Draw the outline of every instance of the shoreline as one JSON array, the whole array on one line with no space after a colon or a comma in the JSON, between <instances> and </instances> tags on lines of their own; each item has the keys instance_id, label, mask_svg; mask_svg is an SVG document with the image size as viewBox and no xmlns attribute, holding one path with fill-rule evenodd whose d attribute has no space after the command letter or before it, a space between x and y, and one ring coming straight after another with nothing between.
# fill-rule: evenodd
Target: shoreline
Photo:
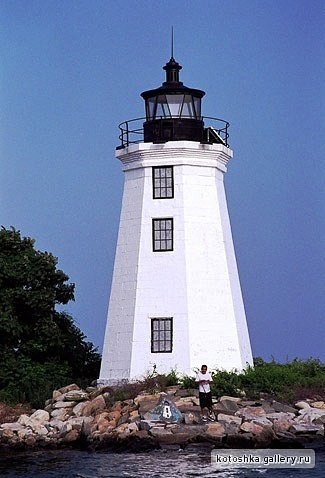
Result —
<instances>
[{"instance_id":1,"label":"shoreline","mask_svg":"<svg viewBox=\"0 0 325 478\"><path fill-rule=\"evenodd\" d=\"M47 400L45 408L21 414L17 420L0 424L0 449L26 451L31 450L71 448L92 451L110 450L116 452L140 452L158 449L188 450L192 448L244 448L248 449L261 448L300 448L311 447L322 449L325 445L324 433L325 421L325 402L308 399L296 403L294 407L272 400L263 399L255 400L226 396L213 399L216 421L202 422L200 415L200 409L196 390L184 390L177 386L167 388L165 392L149 394L143 391L133 399L113 401L112 389L108 387L90 387L84 390L73 384L55 391L51 399Z\"/></svg>"}]
</instances>

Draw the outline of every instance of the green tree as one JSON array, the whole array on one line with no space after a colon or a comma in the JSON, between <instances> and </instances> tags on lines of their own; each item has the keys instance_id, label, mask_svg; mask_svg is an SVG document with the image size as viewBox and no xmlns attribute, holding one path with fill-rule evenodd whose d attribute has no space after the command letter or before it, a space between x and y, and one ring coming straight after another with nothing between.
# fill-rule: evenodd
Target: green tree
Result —
<instances>
[{"instance_id":1,"label":"green tree","mask_svg":"<svg viewBox=\"0 0 325 478\"><path fill-rule=\"evenodd\" d=\"M28 237L22 237L19 231L2 227L0 231L0 399L15 401L28 401L37 406L42 400L48 398L53 388L64 385L73 380L82 385L96 378L99 370L100 356L92 343L85 341L86 337L74 323L73 318L65 312L57 312L56 305L64 305L74 299L74 284L69 282L69 277L61 270L57 268L58 259L50 253L36 250L34 246L35 241Z\"/></svg>"}]
</instances>

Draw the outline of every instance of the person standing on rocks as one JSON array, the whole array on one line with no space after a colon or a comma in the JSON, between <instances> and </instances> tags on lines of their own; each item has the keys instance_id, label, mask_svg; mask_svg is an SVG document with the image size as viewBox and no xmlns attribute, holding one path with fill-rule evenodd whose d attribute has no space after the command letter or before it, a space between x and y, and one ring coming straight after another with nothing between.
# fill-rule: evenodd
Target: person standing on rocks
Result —
<instances>
[{"instance_id":1,"label":"person standing on rocks","mask_svg":"<svg viewBox=\"0 0 325 478\"><path fill-rule=\"evenodd\" d=\"M197 373L195 381L199 386L199 401L201 409L202 419L204 421L210 420L214 422L215 418L213 411L212 402L212 395L210 385L213 382L211 374L207 370L207 365L202 365L201 370ZM206 414L206 410L208 410L208 415Z\"/></svg>"}]
</instances>

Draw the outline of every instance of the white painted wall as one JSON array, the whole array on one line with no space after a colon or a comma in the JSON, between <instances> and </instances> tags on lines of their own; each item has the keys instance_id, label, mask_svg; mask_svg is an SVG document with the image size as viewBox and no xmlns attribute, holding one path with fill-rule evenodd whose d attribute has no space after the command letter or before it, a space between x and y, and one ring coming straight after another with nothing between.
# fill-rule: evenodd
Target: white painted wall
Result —
<instances>
[{"instance_id":1,"label":"white painted wall","mask_svg":"<svg viewBox=\"0 0 325 478\"><path fill-rule=\"evenodd\" d=\"M117 157L122 161L125 174L125 182L119 232L99 383L144 376L156 364L158 372L163 373L175 368L180 372L190 374L203 363L207 363L210 368L243 369L247 363L252 363L252 358L224 190L223 176L233 151L221 145L206 145L189 141L178 141L161 144L142 143L117 151ZM151 321L152 317L174 317L173 353L151 353ZM152 252L152 218L174 217L174 250L170 252ZM174 165L174 199L152 199L152 166Z\"/></svg>"}]
</instances>

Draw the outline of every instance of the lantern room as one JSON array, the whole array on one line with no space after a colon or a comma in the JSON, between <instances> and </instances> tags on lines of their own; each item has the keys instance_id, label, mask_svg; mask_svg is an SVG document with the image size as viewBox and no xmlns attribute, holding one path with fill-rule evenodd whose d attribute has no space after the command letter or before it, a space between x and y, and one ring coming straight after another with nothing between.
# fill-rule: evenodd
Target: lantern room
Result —
<instances>
[{"instance_id":1,"label":"lantern room","mask_svg":"<svg viewBox=\"0 0 325 478\"><path fill-rule=\"evenodd\" d=\"M168 141L187 140L196 141L200 142L204 140L204 125L201 113L201 100L205 93L204 91L186 87L179 80L179 72L182 68L172 56L169 61L163 68L166 72L166 81L159 88L143 92L141 95L145 101L146 115L146 120L143 126L144 132L144 141L149 142L160 143Z\"/></svg>"}]
</instances>

